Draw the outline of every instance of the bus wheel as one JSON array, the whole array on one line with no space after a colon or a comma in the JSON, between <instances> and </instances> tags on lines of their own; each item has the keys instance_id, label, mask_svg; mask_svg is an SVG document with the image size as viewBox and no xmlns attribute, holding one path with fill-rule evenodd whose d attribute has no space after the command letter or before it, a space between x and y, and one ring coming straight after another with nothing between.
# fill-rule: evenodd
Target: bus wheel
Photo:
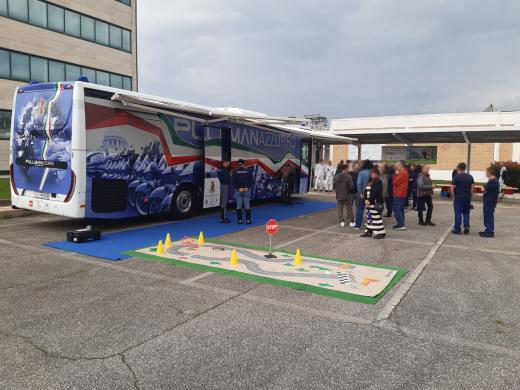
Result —
<instances>
[{"instance_id":1,"label":"bus wheel","mask_svg":"<svg viewBox=\"0 0 520 390\"><path fill-rule=\"evenodd\" d=\"M172 198L171 210L174 218L181 219L190 218L188 217L192 216L196 208L196 199L194 190L189 186L184 186L179 188L176 193Z\"/></svg>"},{"instance_id":2,"label":"bus wheel","mask_svg":"<svg viewBox=\"0 0 520 390\"><path fill-rule=\"evenodd\" d=\"M146 198L147 198L146 194L142 192L138 192L135 197L135 206L138 211L141 215L148 215L149 213L149 207L146 203Z\"/></svg>"}]
</instances>

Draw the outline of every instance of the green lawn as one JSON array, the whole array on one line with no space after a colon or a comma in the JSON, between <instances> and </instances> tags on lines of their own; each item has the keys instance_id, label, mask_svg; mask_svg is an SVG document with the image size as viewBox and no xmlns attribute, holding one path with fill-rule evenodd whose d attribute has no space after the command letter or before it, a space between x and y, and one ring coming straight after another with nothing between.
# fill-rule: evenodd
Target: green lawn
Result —
<instances>
[{"instance_id":1,"label":"green lawn","mask_svg":"<svg viewBox=\"0 0 520 390\"><path fill-rule=\"evenodd\" d=\"M0 178L0 199L9 199L10 197L10 185L9 178Z\"/></svg>"}]
</instances>

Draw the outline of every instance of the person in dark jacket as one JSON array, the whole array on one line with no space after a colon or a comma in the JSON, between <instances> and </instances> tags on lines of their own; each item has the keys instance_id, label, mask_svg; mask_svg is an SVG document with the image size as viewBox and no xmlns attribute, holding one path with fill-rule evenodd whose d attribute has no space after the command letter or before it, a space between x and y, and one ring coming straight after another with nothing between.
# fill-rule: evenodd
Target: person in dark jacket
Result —
<instances>
[{"instance_id":1,"label":"person in dark jacket","mask_svg":"<svg viewBox=\"0 0 520 390\"><path fill-rule=\"evenodd\" d=\"M337 165L336 172L335 170L335 175L337 175L343 172L344 168L346 164L345 164L344 160L341 160Z\"/></svg>"},{"instance_id":2,"label":"person in dark jacket","mask_svg":"<svg viewBox=\"0 0 520 390\"><path fill-rule=\"evenodd\" d=\"M365 188L363 198L367 212L366 230L360 237L373 237L376 239L383 239L386 235L382 217L383 205L384 200L383 197L383 185L377 168L373 168L370 172L369 180Z\"/></svg>"},{"instance_id":3,"label":"person in dark jacket","mask_svg":"<svg viewBox=\"0 0 520 390\"><path fill-rule=\"evenodd\" d=\"M357 182L360 169L360 164L357 160L352 163L352 167L350 171L348 172L351 177L353 181L354 187L352 191L354 196L352 198L350 207L357 211L357 210L359 206L360 195L357 189ZM356 222L350 224L350 227L355 227L356 223Z\"/></svg>"},{"instance_id":4,"label":"person in dark jacket","mask_svg":"<svg viewBox=\"0 0 520 390\"><path fill-rule=\"evenodd\" d=\"M290 163L286 163L282 168L278 176L281 180L282 184L282 201L285 203L291 203L291 196L294 192L295 178L296 172L295 174L295 169Z\"/></svg>"},{"instance_id":5,"label":"person in dark jacket","mask_svg":"<svg viewBox=\"0 0 520 390\"><path fill-rule=\"evenodd\" d=\"M252 184L253 184L253 175L244 165L244 159L238 159L238 168L234 172L232 176L232 183L236 192L237 220L238 224L242 224L242 208L245 208L246 218L246 223L251 225L251 209L250 205Z\"/></svg>"},{"instance_id":6,"label":"person in dark jacket","mask_svg":"<svg viewBox=\"0 0 520 390\"><path fill-rule=\"evenodd\" d=\"M499 198L500 188L500 183L497 179L493 172L492 168L486 168L486 175L489 181L484 185L483 207L483 211L485 230L479 233L480 237L490 238L494 237L494 215L497 203Z\"/></svg>"},{"instance_id":7,"label":"person in dark jacket","mask_svg":"<svg viewBox=\"0 0 520 390\"><path fill-rule=\"evenodd\" d=\"M354 196L353 189L354 191L354 184L351 176L349 175L347 166L344 166L342 172L334 176L334 190L335 190L340 224L343 228L345 226L344 211L346 207L347 213L347 218L352 226L354 222L354 216L352 208L352 199Z\"/></svg>"},{"instance_id":8,"label":"person in dark jacket","mask_svg":"<svg viewBox=\"0 0 520 390\"><path fill-rule=\"evenodd\" d=\"M455 220L452 232L454 234L461 234L461 225L463 222L464 228L464 234L469 234L470 230L470 221L471 201L474 190L474 177L466 172L466 163L458 163L457 170L457 174L453 177L450 191L454 199L454 213Z\"/></svg>"},{"instance_id":9,"label":"person in dark jacket","mask_svg":"<svg viewBox=\"0 0 520 390\"><path fill-rule=\"evenodd\" d=\"M422 172L417 176L417 206L419 222L419 225L424 226L436 226L432 221L433 204L432 200L433 192L433 183L429 174L430 166L426 165L422 168ZM426 221L423 214L426 210Z\"/></svg>"},{"instance_id":10,"label":"person in dark jacket","mask_svg":"<svg viewBox=\"0 0 520 390\"><path fill-rule=\"evenodd\" d=\"M412 172L411 173L410 182L411 188L412 204L412 208L413 210L417 210L417 180L418 176L422 173L422 166L420 165L415 165Z\"/></svg>"},{"instance_id":11,"label":"person in dark jacket","mask_svg":"<svg viewBox=\"0 0 520 390\"><path fill-rule=\"evenodd\" d=\"M220 184L220 223L232 223L227 217L227 207L229 200L229 195L231 179L230 161L223 161L221 168L218 173L218 176Z\"/></svg>"}]
</instances>

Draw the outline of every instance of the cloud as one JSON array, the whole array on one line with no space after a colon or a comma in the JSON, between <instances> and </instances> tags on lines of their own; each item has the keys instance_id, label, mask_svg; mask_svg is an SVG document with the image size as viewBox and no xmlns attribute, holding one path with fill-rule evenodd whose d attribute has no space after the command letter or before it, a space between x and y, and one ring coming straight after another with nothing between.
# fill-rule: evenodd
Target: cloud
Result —
<instances>
[{"instance_id":1,"label":"cloud","mask_svg":"<svg viewBox=\"0 0 520 390\"><path fill-rule=\"evenodd\" d=\"M428 1L354 0L272 0L254 1L232 0L148 0L138 3L140 91L215 106L235 105L276 115L302 115L308 113L321 113L331 117L341 117L443 112L478 111L491 103L512 102L520 93L520 24L520 2L497 0L492 2L433 0Z\"/></svg>"}]
</instances>

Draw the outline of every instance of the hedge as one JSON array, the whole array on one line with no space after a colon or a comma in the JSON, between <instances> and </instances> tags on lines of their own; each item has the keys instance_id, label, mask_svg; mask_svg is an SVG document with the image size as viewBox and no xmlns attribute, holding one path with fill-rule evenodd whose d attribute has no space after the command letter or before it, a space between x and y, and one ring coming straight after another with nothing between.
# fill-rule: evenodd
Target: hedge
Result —
<instances>
[{"instance_id":1,"label":"hedge","mask_svg":"<svg viewBox=\"0 0 520 390\"><path fill-rule=\"evenodd\" d=\"M504 181L506 185L517 188L520 188L520 163L508 161L509 162L497 162L491 166L494 172L495 176L499 177L501 167L506 167L507 171L507 177L505 181Z\"/></svg>"}]
</instances>

